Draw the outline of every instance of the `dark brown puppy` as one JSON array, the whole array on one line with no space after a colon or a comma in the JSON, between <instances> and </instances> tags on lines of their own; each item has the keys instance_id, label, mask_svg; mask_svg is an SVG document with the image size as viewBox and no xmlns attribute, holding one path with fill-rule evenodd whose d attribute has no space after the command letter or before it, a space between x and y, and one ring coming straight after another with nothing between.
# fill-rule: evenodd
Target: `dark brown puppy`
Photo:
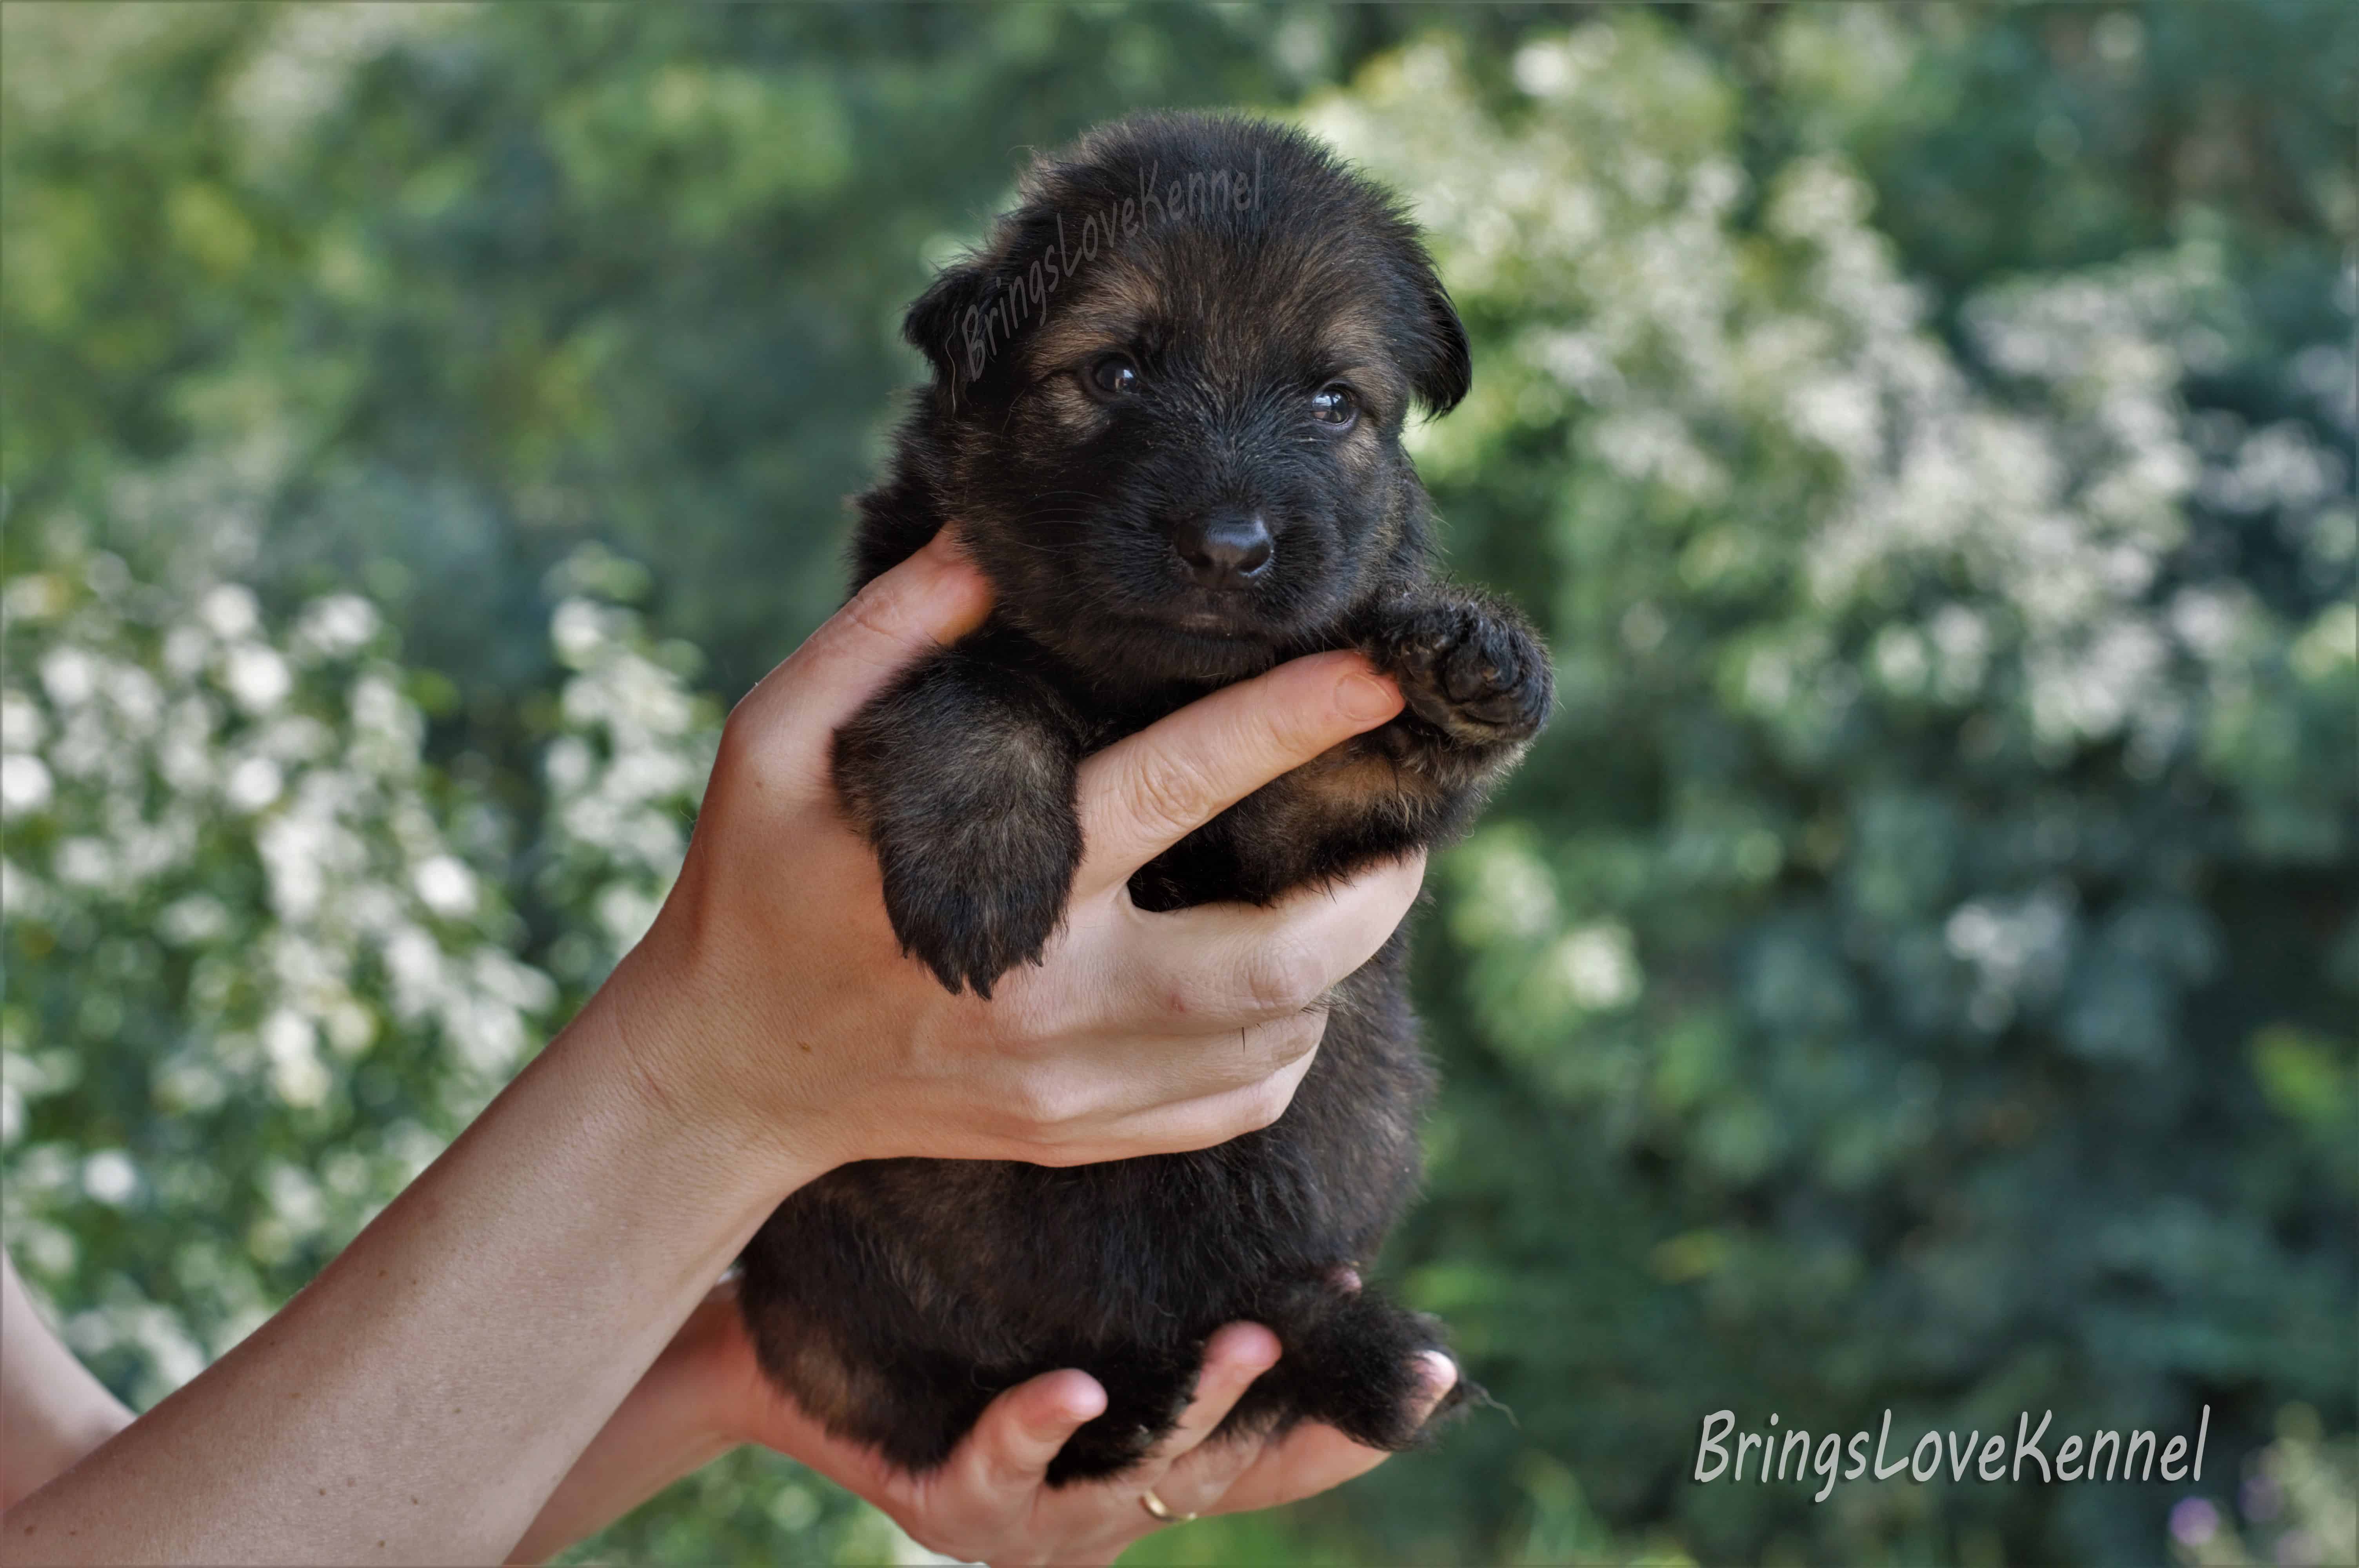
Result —
<instances>
[{"instance_id":1,"label":"dark brown puppy","mask_svg":"<svg viewBox=\"0 0 2359 1568\"><path fill-rule=\"evenodd\" d=\"M1037 959L1060 922L1082 849L1073 795L1081 759L1210 690L1318 649L1360 648L1401 685L1405 714L1250 795L1135 876L1132 896L1151 911L1216 901L1264 902L1454 835L1538 728L1551 703L1547 656L1518 615L1431 575L1429 503L1397 439L1414 404L1441 414L1469 389L1468 341L1415 232L1388 199L1299 132L1240 118L1152 114L1108 125L1034 168L984 252L941 274L904 324L935 372L903 429L890 481L860 499L856 581L903 560L954 516L998 596L984 630L909 669L837 737L835 776L847 808L875 844L895 932L955 992ZM1399 934L1328 996L1324 1043L1287 1113L1269 1128L1205 1152L1074 1168L906 1160L852 1164L799 1191L746 1249L742 1302L767 1371L816 1417L917 1471L940 1464L996 1393L1049 1368L1082 1367L1106 1386L1109 1408L1071 1440L1049 1473L1053 1483L1117 1472L1167 1432L1187 1400L1212 1330L1241 1318L1270 1325L1285 1353L1230 1415L1228 1430L1265 1431L1317 1419L1385 1449L1415 1441L1416 1352L1440 1343L1438 1326L1352 1284L1418 1181L1417 1122L1431 1085L1405 995Z\"/></svg>"}]
</instances>

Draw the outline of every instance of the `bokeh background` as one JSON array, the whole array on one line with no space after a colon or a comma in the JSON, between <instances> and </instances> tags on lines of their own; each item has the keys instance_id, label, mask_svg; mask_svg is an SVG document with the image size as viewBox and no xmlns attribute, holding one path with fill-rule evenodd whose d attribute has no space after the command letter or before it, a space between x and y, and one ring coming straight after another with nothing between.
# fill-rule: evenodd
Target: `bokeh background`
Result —
<instances>
[{"instance_id":1,"label":"bokeh background","mask_svg":"<svg viewBox=\"0 0 2359 1568\"><path fill-rule=\"evenodd\" d=\"M134 1404L152 1403L282 1303L481 1107L641 931L675 866L724 706L838 601L845 518L919 362L896 341L898 310L1006 198L1023 156L1131 107L1229 103L1301 119L1415 204L1475 341L1474 395L1412 438L1460 572L1514 593L1547 627L1562 711L1473 838L1435 863L1418 983L1449 1087L1430 1132L1431 1190L1385 1264L1505 1405L1331 1498L1155 1537L1136 1562L2351 1562L2358 1124L2359 639L2353 449L2359 9L2252 4L1610 6L6 5L0 195L5 629L0 1165L7 1246L88 1362ZM1685 1479L1705 1411L1827 1431L1983 1427L2191 1427L2212 1407L2201 1485L1702 1487ZM680 1486L576 1555L646 1563L888 1562L911 1552L881 1519L785 1460L745 1453Z\"/></svg>"}]
</instances>

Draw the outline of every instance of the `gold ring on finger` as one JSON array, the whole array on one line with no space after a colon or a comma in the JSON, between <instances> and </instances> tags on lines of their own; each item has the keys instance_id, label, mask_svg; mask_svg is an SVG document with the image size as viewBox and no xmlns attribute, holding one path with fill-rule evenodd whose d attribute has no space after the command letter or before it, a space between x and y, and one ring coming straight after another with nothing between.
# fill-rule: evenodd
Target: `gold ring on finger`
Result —
<instances>
[{"instance_id":1,"label":"gold ring on finger","mask_svg":"<svg viewBox=\"0 0 2359 1568\"><path fill-rule=\"evenodd\" d=\"M1193 1520L1199 1517L1196 1513L1177 1513L1171 1510L1151 1488L1142 1494L1138 1499L1141 1507L1158 1521L1168 1524L1184 1523Z\"/></svg>"}]
</instances>

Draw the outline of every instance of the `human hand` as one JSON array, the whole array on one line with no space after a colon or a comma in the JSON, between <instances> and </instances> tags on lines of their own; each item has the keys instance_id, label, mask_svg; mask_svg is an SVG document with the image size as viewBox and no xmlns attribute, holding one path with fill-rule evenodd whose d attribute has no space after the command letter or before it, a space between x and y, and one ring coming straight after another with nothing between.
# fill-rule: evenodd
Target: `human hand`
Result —
<instances>
[{"instance_id":1,"label":"human hand","mask_svg":"<svg viewBox=\"0 0 2359 1568\"><path fill-rule=\"evenodd\" d=\"M1001 1394L941 1467L920 1477L897 1469L872 1450L831 1435L764 1375L739 1313L734 1279L711 1291L560 1482L508 1559L534 1563L625 1514L667 1485L742 1443L758 1443L799 1460L878 1507L928 1549L956 1559L996 1564L1107 1563L1138 1537L1165 1526L1139 1500L1151 1488L1174 1518L1261 1509L1311 1496L1366 1472L1388 1457L1323 1425L1301 1425L1279 1439L1206 1437L1280 1350L1269 1330L1252 1324L1229 1325L1209 1341L1195 1400L1156 1454L1130 1473L1101 1482L1049 1488L1045 1467L1076 1429L1105 1408L1102 1386L1080 1370L1052 1371ZM1458 1374L1447 1357L1432 1352L1423 1416L1450 1390Z\"/></svg>"},{"instance_id":2,"label":"human hand","mask_svg":"<svg viewBox=\"0 0 2359 1568\"><path fill-rule=\"evenodd\" d=\"M1266 910L1228 904L1148 914L1131 903L1130 872L1253 789L1399 711L1400 696L1355 654L1313 654L1215 693L1085 761L1077 799L1086 849L1062 926L1039 963L1007 975L990 1001L950 994L900 948L886 921L874 852L842 815L828 774L831 737L902 664L978 626L988 611L989 587L946 536L873 583L750 693L731 716L682 875L654 927L608 986L638 1079L669 1106L733 1133L741 1149L802 1165L902 1155L1078 1163L1209 1146L1272 1122L1289 1101L1325 1026L1316 999L1370 957L1397 925L1421 881L1422 857L1372 871L1337 889L1303 891Z\"/></svg>"},{"instance_id":3,"label":"human hand","mask_svg":"<svg viewBox=\"0 0 2359 1568\"><path fill-rule=\"evenodd\" d=\"M1324 1425L1302 1425L1278 1438L1210 1437L1233 1405L1282 1354L1275 1336L1259 1325L1227 1325L1209 1341L1195 1396L1172 1432L1142 1464L1118 1477L1051 1488L1044 1481L1047 1466L1073 1432L1105 1408L1104 1390L1085 1372L1069 1368L1044 1374L1001 1394L939 1470L912 1476L868 1448L833 1437L763 1377L746 1347L735 1376L736 1434L798 1458L881 1509L919 1544L946 1557L994 1565L1111 1563L1136 1539L1167 1526L1141 1502L1150 1490L1174 1519L1259 1509L1312 1496L1370 1470L1389 1456ZM1457 1369L1445 1355L1430 1353L1421 1420L1456 1383ZM734 1354L723 1340L715 1344L716 1367L728 1367Z\"/></svg>"}]
</instances>

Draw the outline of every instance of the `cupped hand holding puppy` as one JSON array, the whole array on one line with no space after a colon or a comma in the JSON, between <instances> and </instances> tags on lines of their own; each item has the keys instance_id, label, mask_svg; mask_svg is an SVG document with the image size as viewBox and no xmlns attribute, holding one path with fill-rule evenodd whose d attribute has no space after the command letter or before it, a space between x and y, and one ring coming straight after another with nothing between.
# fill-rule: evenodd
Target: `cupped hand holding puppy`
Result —
<instances>
[{"instance_id":1,"label":"cupped hand holding puppy","mask_svg":"<svg viewBox=\"0 0 2359 1568\"><path fill-rule=\"evenodd\" d=\"M1174 1517L1256 1510L1314 1495L1374 1468L1388 1456L1321 1424L1302 1424L1276 1441L1212 1439L1210 1434L1255 1379L1283 1355L1273 1334L1257 1325L1230 1324L1208 1342L1195 1397L1176 1427L1137 1469L1109 1480L1049 1487L1047 1466L1073 1433L1104 1408L1104 1390L1086 1373L1070 1368L1043 1375L1002 1393L941 1468L919 1476L897 1468L874 1451L832 1436L761 1373L737 1308L731 1281L708 1295L564 1481L514 1555L535 1560L621 1511L672 1476L743 1443L759 1444L794 1457L884 1510L918 1543L953 1560L995 1565L1109 1563L1139 1537L1167 1527L1141 1505L1149 1489ZM1429 1411L1456 1381L1456 1368L1436 1352L1425 1373Z\"/></svg>"},{"instance_id":2,"label":"cupped hand holding puppy","mask_svg":"<svg viewBox=\"0 0 2359 1568\"><path fill-rule=\"evenodd\" d=\"M609 987L645 1074L697 1121L733 1132L750 1159L776 1159L783 1169L898 1155L1068 1164L1205 1147L1267 1124L1285 1108L1325 1025L1310 1003L1369 957L1396 927L1420 883L1422 857L1264 909L1216 905L1150 915L1134 907L1125 888L1131 871L1259 784L1400 711L1400 694L1354 654L1316 654L1220 691L1086 762L1078 800L1086 849L1062 928L1038 965L1007 975L991 1001L950 993L900 947L885 916L874 850L844 822L828 775L829 740L897 666L980 624L989 607L985 582L946 536L871 586L743 700L729 723L686 867L662 916Z\"/></svg>"},{"instance_id":3,"label":"cupped hand holding puppy","mask_svg":"<svg viewBox=\"0 0 2359 1568\"><path fill-rule=\"evenodd\" d=\"M1044 1375L1002 1395L941 1470L919 1477L896 1469L865 1450L832 1442L775 1393L777 1438L756 1438L799 1456L891 1514L918 1542L944 1556L1006 1568L1029 1564L1110 1564L1133 1541L1165 1526L1140 1503L1149 1489L1175 1518L1252 1510L1307 1497L1373 1468L1387 1455L1351 1442L1332 1427L1305 1423L1277 1441L1225 1441L1209 1436L1250 1384L1282 1353L1273 1335L1257 1325L1237 1324L1221 1330L1208 1345L1197 1392L1174 1428L1136 1470L1109 1479L1050 1488L1043 1481L1048 1465L1075 1430L1103 1409L1104 1390L1088 1375L1071 1369ZM1437 1352L1430 1357L1423 1411L1430 1411L1455 1380L1455 1367Z\"/></svg>"}]
</instances>

